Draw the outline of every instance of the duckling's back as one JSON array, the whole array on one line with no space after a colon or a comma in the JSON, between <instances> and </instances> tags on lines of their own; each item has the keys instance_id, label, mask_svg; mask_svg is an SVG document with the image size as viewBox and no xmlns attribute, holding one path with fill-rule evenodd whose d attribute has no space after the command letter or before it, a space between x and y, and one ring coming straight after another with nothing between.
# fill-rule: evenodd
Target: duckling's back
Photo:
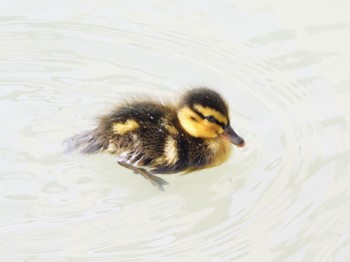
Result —
<instances>
[{"instance_id":1,"label":"duckling's back","mask_svg":"<svg viewBox=\"0 0 350 262\"><path fill-rule=\"evenodd\" d=\"M101 117L97 128L74 136L66 140L67 152L78 150L82 153L89 154L106 152L117 156L118 161L157 173L172 173L181 171L187 165L188 159L186 138L179 127L176 115L176 112L172 106L167 106L160 103L150 102L134 102L118 107L109 114Z\"/></svg>"}]
</instances>

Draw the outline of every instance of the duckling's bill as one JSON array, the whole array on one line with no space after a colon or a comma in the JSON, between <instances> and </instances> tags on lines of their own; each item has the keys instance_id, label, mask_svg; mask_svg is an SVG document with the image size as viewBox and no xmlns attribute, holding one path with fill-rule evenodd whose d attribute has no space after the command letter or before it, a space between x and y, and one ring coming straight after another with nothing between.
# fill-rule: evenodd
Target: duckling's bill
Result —
<instances>
[{"instance_id":1,"label":"duckling's bill","mask_svg":"<svg viewBox=\"0 0 350 262\"><path fill-rule=\"evenodd\" d=\"M243 147L245 144L245 143L244 139L239 136L230 125L226 127L224 131L221 135L223 138L227 140L231 143L239 147Z\"/></svg>"}]
</instances>

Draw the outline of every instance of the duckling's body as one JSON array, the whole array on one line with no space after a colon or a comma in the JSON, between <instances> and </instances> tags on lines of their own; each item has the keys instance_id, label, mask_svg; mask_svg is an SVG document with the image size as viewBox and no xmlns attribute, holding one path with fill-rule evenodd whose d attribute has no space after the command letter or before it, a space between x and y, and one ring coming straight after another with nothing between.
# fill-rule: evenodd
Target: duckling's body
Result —
<instances>
[{"instance_id":1,"label":"duckling's body","mask_svg":"<svg viewBox=\"0 0 350 262\"><path fill-rule=\"evenodd\" d=\"M168 105L153 101L133 101L120 106L101 118L96 129L79 134L67 140L68 152L78 148L82 153L90 154L95 153L109 153L115 155L119 164L135 171L149 179L161 189L167 183L162 179L151 174L167 174L191 171L217 165L225 161L229 156L231 149L230 141L221 136L229 125L227 107L222 98L216 92L206 88L196 88L185 94L178 105ZM244 141L234 133L233 137L237 145L242 146ZM208 113L211 117L208 122Z\"/></svg>"}]
</instances>

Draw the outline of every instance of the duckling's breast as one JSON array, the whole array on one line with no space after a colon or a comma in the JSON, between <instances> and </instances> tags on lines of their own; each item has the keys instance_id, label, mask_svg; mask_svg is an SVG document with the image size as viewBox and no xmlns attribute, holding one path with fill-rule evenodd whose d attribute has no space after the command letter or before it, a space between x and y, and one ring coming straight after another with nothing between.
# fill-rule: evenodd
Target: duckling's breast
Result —
<instances>
[{"instance_id":1,"label":"duckling's breast","mask_svg":"<svg viewBox=\"0 0 350 262\"><path fill-rule=\"evenodd\" d=\"M230 143L225 141L220 138L212 139L196 139L192 138L189 142L188 147L188 160L187 167L185 171L188 172L216 166L219 165L227 160L231 152L232 147Z\"/></svg>"},{"instance_id":2,"label":"duckling's breast","mask_svg":"<svg viewBox=\"0 0 350 262\"><path fill-rule=\"evenodd\" d=\"M211 152L211 157L209 161L208 167L211 167L219 165L226 161L230 155L232 151L232 145L227 141L223 139L219 138L218 138L208 142L208 147Z\"/></svg>"}]
</instances>

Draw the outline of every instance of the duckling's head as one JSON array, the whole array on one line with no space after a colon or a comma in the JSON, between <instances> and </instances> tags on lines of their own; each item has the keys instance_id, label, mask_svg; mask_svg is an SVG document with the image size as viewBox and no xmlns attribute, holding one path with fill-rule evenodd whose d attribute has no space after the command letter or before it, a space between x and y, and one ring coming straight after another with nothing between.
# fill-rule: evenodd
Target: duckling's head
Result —
<instances>
[{"instance_id":1,"label":"duckling's head","mask_svg":"<svg viewBox=\"0 0 350 262\"><path fill-rule=\"evenodd\" d=\"M244 146L245 142L240 136L239 137L230 125L228 109L227 105L222 97L216 92L207 88L196 88L190 90L185 93L180 101L178 108L177 116L182 127L188 134L196 138L211 139L221 137L240 147Z\"/></svg>"}]
</instances>

